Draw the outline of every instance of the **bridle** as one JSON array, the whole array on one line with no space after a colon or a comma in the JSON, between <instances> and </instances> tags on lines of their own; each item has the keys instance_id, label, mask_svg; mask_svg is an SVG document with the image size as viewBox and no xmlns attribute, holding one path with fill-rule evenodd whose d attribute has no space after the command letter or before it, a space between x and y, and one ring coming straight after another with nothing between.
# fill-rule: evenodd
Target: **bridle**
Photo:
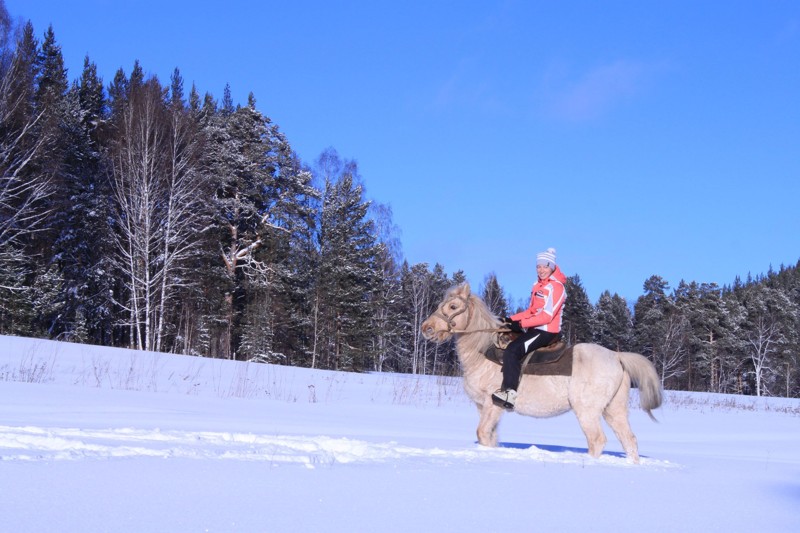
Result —
<instances>
[{"instance_id":1,"label":"bridle","mask_svg":"<svg viewBox=\"0 0 800 533\"><path fill-rule=\"evenodd\" d=\"M459 330L455 329L455 318L463 313L467 312L467 328L471 322L473 311L473 304L470 299L457 295L452 298L442 302L432 316L438 316L444 320L447 325L447 333L454 334L463 334L485 332L511 332L506 328L487 328L472 330ZM459 300L464 304L462 308L456 310L451 314L447 314L445 307L453 299Z\"/></svg>"},{"instance_id":2,"label":"bridle","mask_svg":"<svg viewBox=\"0 0 800 533\"><path fill-rule=\"evenodd\" d=\"M454 319L465 312L467 312L467 325L471 322L473 305L468 299L458 295L452 297L461 301L464 305L459 309L448 315L445 310L445 305L452 301L452 298L442 302L433 314L434 316L438 315L444 320L447 325L447 333L465 333L466 331L455 330L455 323Z\"/></svg>"}]
</instances>

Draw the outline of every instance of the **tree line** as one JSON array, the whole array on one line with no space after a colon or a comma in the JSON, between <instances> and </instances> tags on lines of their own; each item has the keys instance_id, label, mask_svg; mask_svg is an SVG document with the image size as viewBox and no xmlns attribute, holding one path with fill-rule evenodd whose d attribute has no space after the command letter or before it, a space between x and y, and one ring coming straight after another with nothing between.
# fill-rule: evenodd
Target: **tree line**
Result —
<instances>
[{"instance_id":1,"label":"tree line","mask_svg":"<svg viewBox=\"0 0 800 533\"><path fill-rule=\"evenodd\" d=\"M455 371L452 348L428 345L420 335L419 324L452 284L464 281L463 272L448 276L440 265L408 265L402 258L390 207L366 200L358 165L329 148L310 166L300 160L277 125L259 110L251 93L245 106L235 105L226 86L221 101L193 86L187 91L177 68L166 85L145 73L137 61L129 75L120 68L107 86L98 76L96 65L86 58L80 77L70 84L52 26L39 42L29 22L14 40L6 22L0 66L0 332L139 349L335 369L451 373Z\"/></svg>"},{"instance_id":2,"label":"tree line","mask_svg":"<svg viewBox=\"0 0 800 533\"><path fill-rule=\"evenodd\" d=\"M681 282L672 290L660 276L651 276L643 285L644 294L637 298L632 310L623 297L604 291L595 306L590 304L578 276L570 277L567 284L569 299L564 314L564 333L573 343L590 340L616 350L642 353L652 360L658 369L664 387L675 390L799 397L800 393L800 338L797 333L800 322L800 262L793 267L781 267L755 279L750 276L744 281L737 277L731 286L720 287L714 283Z\"/></svg>"},{"instance_id":3,"label":"tree line","mask_svg":"<svg viewBox=\"0 0 800 533\"><path fill-rule=\"evenodd\" d=\"M446 273L441 265L411 264L404 260L389 206L367 200L358 165L329 148L311 165L301 161L278 126L259 110L251 93L245 106L234 104L227 86L220 101L193 86L187 90L178 68L165 84L135 63L129 75L120 68L106 85L87 56L80 76L70 84L52 26L38 39L30 22L14 32L7 16L0 18L0 332L138 349L341 370L455 374L459 370L452 346L426 343L418 328L452 285L466 281L463 272ZM778 272L729 287L682 282L673 292L659 276L650 277L632 310L622 297L605 292L593 306L576 276L569 279L563 334L572 342L595 341L610 348L642 352L656 363L666 388L794 396L800 394L796 335L800 294L797 268L783 268ZM478 290L498 316L513 311L495 275L490 273Z\"/></svg>"}]
</instances>

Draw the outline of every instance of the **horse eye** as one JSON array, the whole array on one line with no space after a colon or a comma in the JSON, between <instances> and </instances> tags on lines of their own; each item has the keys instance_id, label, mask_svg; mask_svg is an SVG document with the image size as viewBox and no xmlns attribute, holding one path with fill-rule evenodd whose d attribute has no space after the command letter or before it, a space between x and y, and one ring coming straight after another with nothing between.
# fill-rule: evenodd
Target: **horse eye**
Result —
<instances>
[{"instance_id":1,"label":"horse eye","mask_svg":"<svg viewBox=\"0 0 800 533\"><path fill-rule=\"evenodd\" d=\"M450 309L452 310L456 310L457 309L457 305L455 303L451 303L450 305Z\"/></svg>"}]
</instances>

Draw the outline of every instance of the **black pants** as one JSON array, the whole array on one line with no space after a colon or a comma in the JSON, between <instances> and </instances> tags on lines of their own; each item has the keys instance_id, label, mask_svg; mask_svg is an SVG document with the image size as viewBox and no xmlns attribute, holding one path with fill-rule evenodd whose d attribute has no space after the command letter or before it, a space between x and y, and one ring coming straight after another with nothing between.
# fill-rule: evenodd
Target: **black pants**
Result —
<instances>
[{"instance_id":1,"label":"black pants","mask_svg":"<svg viewBox=\"0 0 800 533\"><path fill-rule=\"evenodd\" d=\"M522 362L526 355L534 350L548 345L558 334L535 329L529 329L508 345L503 354L503 363L502 370L503 374L502 389L507 390L512 389L516 390L520 380Z\"/></svg>"}]
</instances>

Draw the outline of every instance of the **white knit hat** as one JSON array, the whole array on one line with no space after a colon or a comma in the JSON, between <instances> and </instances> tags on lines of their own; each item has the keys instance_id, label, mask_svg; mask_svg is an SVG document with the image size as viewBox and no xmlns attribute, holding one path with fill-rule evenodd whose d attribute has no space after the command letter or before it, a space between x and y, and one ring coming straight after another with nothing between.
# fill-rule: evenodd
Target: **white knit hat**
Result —
<instances>
[{"instance_id":1,"label":"white knit hat","mask_svg":"<svg viewBox=\"0 0 800 533\"><path fill-rule=\"evenodd\" d=\"M554 269L556 265L556 250L553 248L548 248L546 251L538 253L536 257L537 259L537 265L546 265Z\"/></svg>"}]
</instances>

